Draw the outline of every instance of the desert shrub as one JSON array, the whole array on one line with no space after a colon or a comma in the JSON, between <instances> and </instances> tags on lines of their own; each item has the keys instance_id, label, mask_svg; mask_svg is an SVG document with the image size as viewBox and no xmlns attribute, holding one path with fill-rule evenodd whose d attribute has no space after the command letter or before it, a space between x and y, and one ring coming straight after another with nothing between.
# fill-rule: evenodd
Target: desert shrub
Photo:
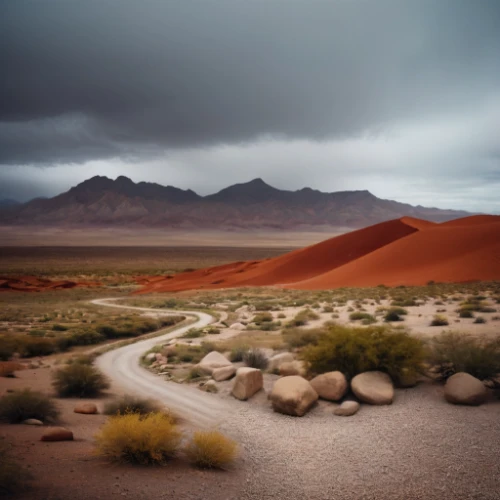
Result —
<instances>
[{"instance_id":1,"label":"desert shrub","mask_svg":"<svg viewBox=\"0 0 500 500\"><path fill-rule=\"evenodd\" d=\"M457 372L466 372L482 380L490 380L495 378L500 372L500 339L488 340L480 339L466 334L454 332L445 332L431 339L428 344L428 361L434 367L434 371L442 378L445 379Z\"/></svg>"},{"instance_id":2,"label":"desert shrub","mask_svg":"<svg viewBox=\"0 0 500 500\"><path fill-rule=\"evenodd\" d=\"M156 401L151 399L138 397L131 395L124 395L124 396L109 402L104 406L103 413L107 415L122 415L130 413L135 413L141 415L145 415L161 411L161 405Z\"/></svg>"},{"instance_id":3,"label":"desert shrub","mask_svg":"<svg viewBox=\"0 0 500 500\"><path fill-rule=\"evenodd\" d=\"M279 313L277 316L278 319L285 319L286 317L287 316L283 313Z\"/></svg>"},{"instance_id":4,"label":"desert shrub","mask_svg":"<svg viewBox=\"0 0 500 500\"><path fill-rule=\"evenodd\" d=\"M253 348L246 351L243 356L243 361L246 366L263 370L267 368L269 361L267 357L263 351L257 348Z\"/></svg>"},{"instance_id":5,"label":"desert shrub","mask_svg":"<svg viewBox=\"0 0 500 500\"><path fill-rule=\"evenodd\" d=\"M185 338L190 339L197 338L201 337L205 335L204 331L202 329L190 328L186 333L179 337L181 338Z\"/></svg>"},{"instance_id":6,"label":"desert shrub","mask_svg":"<svg viewBox=\"0 0 500 500\"><path fill-rule=\"evenodd\" d=\"M176 346L175 353L169 357L169 362L174 363L198 363L204 357L206 353L202 347L202 346L183 344L178 343Z\"/></svg>"},{"instance_id":7,"label":"desert shrub","mask_svg":"<svg viewBox=\"0 0 500 500\"><path fill-rule=\"evenodd\" d=\"M29 331L28 330L27 334L33 337L45 337L46 335L46 331L44 330L37 329L33 329Z\"/></svg>"},{"instance_id":8,"label":"desert shrub","mask_svg":"<svg viewBox=\"0 0 500 500\"><path fill-rule=\"evenodd\" d=\"M473 323L478 324L482 324L486 323L486 319L483 317L477 316L479 317L476 317Z\"/></svg>"},{"instance_id":9,"label":"desert shrub","mask_svg":"<svg viewBox=\"0 0 500 500\"><path fill-rule=\"evenodd\" d=\"M63 331L67 331L68 329L69 328L65 326L60 324L53 324L52 326L52 330L54 331L58 331L62 332Z\"/></svg>"},{"instance_id":10,"label":"desert shrub","mask_svg":"<svg viewBox=\"0 0 500 500\"><path fill-rule=\"evenodd\" d=\"M2 439L0 439L0 497L9 495L13 495L27 489L29 486L29 482L31 479L29 472L22 468L20 464L12 457L9 445Z\"/></svg>"},{"instance_id":11,"label":"desert shrub","mask_svg":"<svg viewBox=\"0 0 500 500\"><path fill-rule=\"evenodd\" d=\"M92 365L96 355L90 354L83 354L81 355L76 356L69 358L66 362L66 364L75 364Z\"/></svg>"},{"instance_id":12,"label":"desert shrub","mask_svg":"<svg viewBox=\"0 0 500 500\"><path fill-rule=\"evenodd\" d=\"M459 309L458 313L460 318L473 318L474 316L473 312L471 310L467 309Z\"/></svg>"},{"instance_id":13,"label":"desert shrub","mask_svg":"<svg viewBox=\"0 0 500 500\"><path fill-rule=\"evenodd\" d=\"M449 325L449 323L446 317L441 315L435 315L430 324L430 326L445 326Z\"/></svg>"},{"instance_id":14,"label":"desert shrub","mask_svg":"<svg viewBox=\"0 0 500 500\"><path fill-rule=\"evenodd\" d=\"M263 312L265 313L256 314L252 320L252 322L259 325L260 324L266 322L272 322L273 318L272 314L268 312Z\"/></svg>"},{"instance_id":15,"label":"desert shrub","mask_svg":"<svg viewBox=\"0 0 500 500\"><path fill-rule=\"evenodd\" d=\"M292 320L286 324L287 328L297 327L306 325L310 321L319 319L319 315L315 312L310 309L304 309L299 311Z\"/></svg>"},{"instance_id":16,"label":"desert shrub","mask_svg":"<svg viewBox=\"0 0 500 500\"><path fill-rule=\"evenodd\" d=\"M205 376L206 374L204 371L197 367L192 367L194 368L191 368L187 376L187 380L195 380Z\"/></svg>"},{"instance_id":17,"label":"desert shrub","mask_svg":"<svg viewBox=\"0 0 500 500\"><path fill-rule=\"evenodd\" d=\"M15 342L16 346L16 352L19 352L22 357L32 357L49 355L55 353L58 349L54 341L50 339L41 337L19 336L18 337Z\"/></svg>"},{"instance_id":18,"label":"desert shrub","mask_svg":"<svg viewBox=\"0 0 500 500\"><path fill-rule=\"evenodd\" d=\"M307 346L302 353L302 357L309 365L311 373L323 373L338 370L350 378L365 371L378 370L388 373L396 381L403 375L414 374L420 371L424 357L424 351L422 342L404 332L390 331L383 327L352 328L338 325L332 325L319 338L316 345Z\"/></svg>"},{"instance_id":19,"label":"desert shrub","mask_svg":"<svg viewBox=\"0 0 500 500\"><path fill-rule=\"evenodd\" d=\"M332 313L334 312L334 308L331 306L326 306L324 307L322 312L325 313Z\"/></svg>"},{"instance_id":20,"label":"desert shrub","mask_svg":"<svg viewBox=\"0 0 500 500\"><path fill-rule=\"evenodd\" d=\"M24 369L24 365L20 363L13 361L0 361L0 377L13 377L15 372Z\"/></svg>"},{"instance_id":21,"label":"desert shrub","mask_svg":"<svg viewBox=\"0 0 500 500\"><path fill-rule=\"evenodd\" d=\"M96 445L99 453L104 456L113 460L144 465L165 463L174 456L179 446L182 436L171 416L161 413L150 413L146 415L141 415L137 413L130 413L123 415L111 416L96 436Z\"/></svg>"},{"instance_id":22,"label":"desert shrub","mask_svg":"<svg viewBox=\"0 0 500 500\"><path fill-rule=\"evenodd\" d=\"M37 419L43 421L54 421L57 417L59 412L54 402L48 397L41 393L33 391L29 389L25 389L6 394L0 398L0 419L13 423L18 423L30 418Z\"/></svg>"},{"instance_id":23,"label":"desert shrub","mask_svg":"<svg viewBox=\"0 0 500 500\"><path fill-rule=\"evenodd\" d=\"M221 333L220 329L214 326L210 326L205 329L205 333L213 335L214 334L219 334ZM223 324L227 327L228 325L223 322L221 323Z\"/></svg>"},{"instance_id":24,"label":"desert shrub","mask_svg":"<svg viewBox=\"0 0 500 500\"><path fill-rule=\"evenodd\" d=\"M244 356L249 349L249 347L247 346L235 346L230 352L229 356L229 360L232 362L239 362L243 361L244 357Z\"/></svg>"},{"instance_id":25,"label":"desert shrub","mask_svg":"<svg viewBox=\"0 0 500 500\"><path fill-rule=\"evenodd\" d=\"M317 343L320 336L324 334L324 329L311 329L291 328L283 331L283 337L285 342L289 348L300 348L309 345Z\"/></svg>"},{"instance_id":26,"label":"desert shrub","mask_svg":"<svg viewBox=\"0 0 500 500\"><path fill-rule=\"evenodd\" d=\"M195 465L202 468L224 468L231 464L235 459L237 454L237 446L236 442L217 431L199 431L194 433L192 440L187 446L185 450L186 455L190 461Z\"/></svg>"},{"instance_id":27,"label":"desert shrub","mask_svg":"<svg viewBox=\"0 0 500 500\"><path fill-rule=\"evenodd\" d=\"M255 305L255 310L258 311L269 311L273 310L276 306L277 305L270 302L257 302Z\"/></svg>"},{"instance_id":28,"label":"desert shrub","mask_svg":"<svg viewBox=\"0 0 500 500\"><path fill-rule=\"evenodd\" d=\"M92 397L100 395L101 392L109 387L109 383L105 376L96 368L90 365L74 363L61 368L54 373L53 378L53 385L60 397Z\"/></svg>"},{"instance_id":29,"label":"desert shrub","mask_svg":"<svg viewBox=\"0 0 500 500\"><path fill-rule=\"evenodd\" d=\"M395 299L391 302L391 306L398 307L414 307L419 305L415 298L393 298Z\"/></svg>"},{"instance_id":30,"label":"desert shrub","mask_svg":"<svg viewBox=\"0 0 500 500\"><path fill-rule=\"evenodd\" d=\"M384 317L384 321L387 322L391 322L402 321L404 320L399 313L393 310L388 310Z\"/></svg>"},{"instance_id":31,"label":"desert shrub","mask_svg":"<svg viewBox=\"0 0 500 500\"><path fill-rule=\"evenodd\" d=\"M370 314L365 312L361 312L357 311L358 312L354 312L349 315L349 319L352 321L362 320L362 323L366 325L372 324L376 322L376 318Z\"/></svg>"}]
</instances>

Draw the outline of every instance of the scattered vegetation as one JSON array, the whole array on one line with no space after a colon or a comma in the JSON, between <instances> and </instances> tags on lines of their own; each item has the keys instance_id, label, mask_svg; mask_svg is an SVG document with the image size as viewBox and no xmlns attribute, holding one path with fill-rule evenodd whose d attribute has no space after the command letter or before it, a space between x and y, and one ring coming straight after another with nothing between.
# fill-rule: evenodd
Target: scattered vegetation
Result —
<instances>
[{"instance_id":1,"label":"scattered vegetation","mask_svg":"<svg viewBox=\"0 0 500 500\"><path fill-rule=\"evenodd\" d=\"M10 423L18 423L31 418L40 420L43 422L49 422L57 419L59 412L53 400L41 393L33 391L29 389L25 389L6 394L0 398L0 420L4 420Z\"/></svg>"},{"instance_id":2,"label":"scattered vegetation","mask_svg":"<svg viewBox=\"0 0 500 500\"><path fill-rule=\"evenodd\" d=\"M332 325L318 337L316 344L305 347L302 353L302 359L308 363L312 373L321 373L338 370L350 378L365 371L378 370L388 373L396 382L403 374L407 376L420 372L424 358L424 349L421 341L402 331L391 331L383 327L372 326L365 328L361 328Z\"/></svg>"},{"instance_id":3,"label":"scattered vegetation","mask_svg":"<svg viewBox=\"0 0 500 500\"><path fill-rule=\"evenodd\" d=\"M368 313L364 312L356 311L358 312L353 312L349 315L349 319L352 321L356 321L361 320L363 325L367 325L372 324L377 322L376 318L372 315Z\"/></svg>"},{"instance_id":4,"label":"scattered vegetation","mask_svg":"<svg viewBox=\"0 0 500 500\"><path fill-rule=\"evenodd\" d=\"M194 433L192 440L188 445L185 450L186 455L193 464L201 468L217 468L222 469L233 463L236 457L237 451L237 446L236 442L217 431L199 431Z\"/></svg>"},{"instance_id":5,"label":"scattered vegetation","mask_svg":"<svg viewBox=\"0 0 500 500\"><path fill-rule=\"evenodd\" d=\"M104 375L98 369L91 365L73 363L57 370L54 374L53 379L53 384L57 394L61 397L92 397L99 396L101 392L109 387L109 383Z\"/></svg>"},{"instance_id":6,"label":"scattered vegetation","mask_svg":"<svg viewBox=\"0 0 500 500\"><path fill-rule=\"evenodd\" d=\"M142 415L147 415L151 413L160 412L162 408L160 404L155 400L129 395L125 395L108 403L104 406L104 414L109 415L122 415L132 413Z\"/></svg>"},{"instance_id":7,"label":"scattered vegetation","mask_svg":"<svg viewBox=\"0 0 500 500\"><path fill-rule=\"evenodd\" d=\"M243 361L245 354L248 352L249 348L248 346L238 346L233 348L230 352L229 359L232 362L239 362Z\"/></svg>"},{"instance_id":8,"label":"scattered vegetation","mask_svg":"<svg viewBox=\"0 0 500 500\"><path fill-rule=\"evenodd\" d=\"M96 437L96 445L99 453L113 460L144 465L157 464L164 464L176 454L181 441L182 435L172 417L163 413L150 413L144 416L137 413L130 413L122 415L112 416L104 425Z\"/></svg>"},{"instance_id":9,"label":"scattered vegetation","mask_svg":"<svg viewBox=\"0 0 500 500\"><path fill-rule=\"evenodd\" d=\"M310 309L303 309L297 313L293 319L288 322L286 326L287 328L305 326L310 321L319 319L319 315L315 312Z\"/></svg>"},{"instance_id":10,"label":"scattered vegetation","mask_svg":"<svg viewBox=\"0 0 500 500\"><path fill-rule=\"evenodd\" d=\"M478 324L485 324L487 322L485 318L480 316L476 317L473 323Z\"/></svg>"},{"instance_id":11,"label":"scattered vegetation","mask_svg":"<svg viewBox=\"0 0 500 500\"><path fill-rule=\"evenodd\" d=\"M448 319L445 316L441 315L435 315L430 324L430 326L445 326L449 325Z\"/></svg>"}]
</instances>

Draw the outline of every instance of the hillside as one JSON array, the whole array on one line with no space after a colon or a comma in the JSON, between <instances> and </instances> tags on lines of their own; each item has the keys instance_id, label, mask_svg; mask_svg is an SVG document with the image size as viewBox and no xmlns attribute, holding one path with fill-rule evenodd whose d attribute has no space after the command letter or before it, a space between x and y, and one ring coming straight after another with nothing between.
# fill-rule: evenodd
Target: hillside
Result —
<instances>
[{"instance_id":1,"label":"hillside","mask_svg":"<svg viewBox=\"0 0 500 500\"><path fill-rule=\"evenodd\" d=\"M84 226L116 226L159 227L185 229L210 228L226 230L261 229L300 229L318 227L363 227L404 216L426 219L439 222L466 216L467 212L420 207L378 198L368 191L346 191L327 193L307 188L296 191L281 190L268 185L261 179L227 187L217 193L203 197L191 190L183 190L175 187L143 182L135 183L122 175L115 180L105 177L96 176L55 197L48 199L36 199L24 204L0 210L0 223L14 225L18 224Z\"/></svg>"},{"instance_id":2,"label":"hillside","mask_svg":"<svg viewBox=\"0 0 500 500\"><path fill-rule=\"evenodd\" d=\"M434 224L427 221L406 217L348 233L278 257L261 261L241 262L152 280L144 279L142 293L250 286L272 285L300 289L324 289L355 286L359 287L374 286L423 285L430 281L443 282L462 282L500 280L500 216L475 216L461 219L453 223Z\"/></svg>"}]
</instances>

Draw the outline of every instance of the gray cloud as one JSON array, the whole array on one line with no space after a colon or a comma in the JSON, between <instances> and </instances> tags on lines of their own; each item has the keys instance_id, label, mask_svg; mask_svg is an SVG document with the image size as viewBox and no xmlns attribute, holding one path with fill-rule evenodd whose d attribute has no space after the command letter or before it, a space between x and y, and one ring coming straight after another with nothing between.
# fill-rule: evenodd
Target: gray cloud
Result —
<instances>
[{"instance_id":1,"label":"gray cloud","mask_svg":"<svg viewBox=\"0 0 500 500\"><path fill-rule=\"evenodd\" d=\"M384 176L387 185L404 186L409 194L412 180L427 175L430 181L453 174L466 182L477 182L488 188L498 183L499 149L493 127L500 113L500 3L496 0L380 0L290 1L275 0L244 2L229 0L170 2L120 0L46 2L17 0L0 5L0 67L5 69L0 85L0 166L25 166L0 175L5 190L20 194L56 186L54 164L68 172L58 176L70 185L86 174L91 164L111 173L119 167L151 180L198 184L207 189L262 175L282 187L350 187L354 180L364 189ZM26 176L30 165L54 167L38 176ZM25 176L34 186L18 190ZM249 165L244 155L249 155L261 164Z\"/></svg>"}]
</instances>

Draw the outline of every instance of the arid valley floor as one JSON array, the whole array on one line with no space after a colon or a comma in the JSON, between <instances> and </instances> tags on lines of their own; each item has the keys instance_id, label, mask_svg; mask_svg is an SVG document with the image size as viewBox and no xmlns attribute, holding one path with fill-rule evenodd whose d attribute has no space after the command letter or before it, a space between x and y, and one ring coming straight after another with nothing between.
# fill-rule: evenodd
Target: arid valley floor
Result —
<instances>
[{"instance_id":1,"label":"arid valley floor","mask_svg":"<svg viewBox=\"0 0 500 500\"><path fill-rule=\"evenodd\" d=\"M47 426L0 423L0 443L5 443L19 471L27 472L25 487L15 490L13 498L62 500L103 498L227 499L444 500L467 499L500 499L500 402L493 380L487 381L486 402L477 406L450 404L445 398L445 382L426 357L422 362L425 368L410 384L396 383L392 404L362 404L357 414L345 418L333 414L340 402L320 398L302 418L275 412L268 398L281 376L302 375L309 380L313 376L306 370L308 345L317 345L325 331L346 328L350 333L375 327L420 340L427 353L436 353L448 331L495 347L500 340L500 255L496 220L478 223L427 229L413 220L395 223L360 239L347 234L316 246L289 252L303 244L277 245L236 246L228 236L220 245L188 246L120 246L5 246L0 248L0 366L12 357L18 365L13 376L0 377L0 397L26 387L53 397L61 413L57 424L73 431L74 441L40 442ZM162 467L116 463L96 453L95 436L109 417L102 413L105 405L128 393L155 399L178 415L185 441L198 429L217 429L238 443L238 459L226 470L205 470L189 466L181 453ZM255 349L270 362L286 352L294 359L285 370L278 365L263 369L263 388L245 402L232 396L234 378L215 382L196 367L210 351L225 355L235 370L245 365L234 353ZM98 414L88 415L73 412L80 399L57 397L52 386L53 372L84 355L100 355L94 362L112 382L101 396L83 400L97 405ZM433 280L425 274L435 268L424 254L447 261ZM402 266L408 266L405 240L413 249L414 268L399 272ZM370 283L349 283L355 268L369 278ZM457 244L466 230L472 235L463 248ZM445 278L456 270L459 284ZM339 286L320 286L329 280L338 280ZM350 390L341 399L356 399ZM210 325L202 323L204 317L212 317ZM296 286L299 281L313 285ZM477 279L469 278L476 269Z\"/></svg>"}]
</instances>

